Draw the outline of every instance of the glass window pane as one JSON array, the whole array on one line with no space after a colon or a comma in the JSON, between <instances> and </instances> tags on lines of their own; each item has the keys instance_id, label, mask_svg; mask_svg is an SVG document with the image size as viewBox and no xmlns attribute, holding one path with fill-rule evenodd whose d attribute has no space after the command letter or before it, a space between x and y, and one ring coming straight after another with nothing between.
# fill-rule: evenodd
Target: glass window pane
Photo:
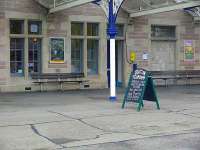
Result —
<instances>
[{"instance_id":1,"label":"glass window pane","mask_svg":"<svg viewBox=\"0 0 200 150\"><path fill-rule=\"evenodd\" d=\"M175 30L175 26L162 26L152 25L151 30L151 37L156 37L171 38L175 38L176 36Z\"/></svg>"},{"instance_id":2,"label":"glass window pane","mask_svg":"<svg viewBox=\"0 0 200 150\"><path fill-rule=\"evenodd\" d=\"M38 72L39 72L40 64L40 60L41 44L41 39L35 38L29 38L29 73Z\"/></svg>"},{"instance_id":3,"label":"glass window pane","mask_svg":"<svg viewBox=\"0 0 200 150\"><path fill-rule=\"evenodd\" d=\"M72 22L71 25L71 35L79 36L84 34L83 33L84 28L83 30L84 24L82 23Z\"/></svg>"},{"instance_id":4,"label":"glass window pane","mask_svg":"<svg viewBox=\"0 0 200 150\"><path fill-rule=\"evenodd\" d=\"M24 57L24 39L20 38L11 38L10 41L10 48L11 46L10 55L10 71L12 74L23 75L24 63L23 65Z\"/></svg>"},{"instance_id":5,"label":"glass window pane","mask_svg":"<svg viewBox=\"0 0 200 150\"><path fill-rule=\"evenodd\" d=\"M99 41L97 40L89 39L87 42L87 60L88 74L98 74L98 55L99 45Z\"/></svg>"},{"instance_id":6,"label":"glass window pane","mask_svg":"<svg viewBox=\"0 0 200 150\"><path fill-rule=\"evenodd\" d=\"M71 72L74 73L81 73L83 70L83 40L81 39L72 39L71 42Z\"/></svg>"},{"instance_id":7,"label":"glass window pane","mask_svg":"<svg viewBox=\"0 0 200 150\"><path fill-rule=\"evenodd\" d=\"M22 20L10 20L10 34L23 34L24 32L24 21Z\"/></svg>"},{"instance_id":8,"label":"glass window pane","mask_svg":"<svg viewBox=\"0 0 200 150\"><path fill-rule=\"evenodd\" d=\"M23 63L21 62L17 62L16 65L16 73L21 74L23 74Z\"/></svg>"},{"instance_id":9,"label":"glass window pane","mask_svg":"<svg viewBox=\"0 0 200 150\"><path fill-rule=\"evenodd\" d=\"M15 61L16 57L15 56L15 51L10 51L10 61Z\"/></svg>"},{"instance_id":10,"label":"glass window pane","mask_svg":"<svg viewBox=\"0 0 200 150\"><path fill-rule=\"evenodd\" d=\"M64 38L52 38L50 39L51 53L51 63L64 63L64 48L65 50L64 45Z\"/></svg>"},{"instance_id":11,"label":"glass window pane","mask_svg":"<svg viewBox=\"0 0 200 150\"><path fill-rule=\"evenodd\" d=\"M18 38L20 39L15 39L15 49L18 50L24 50L24 39L22 39Z\"/></svg>"},{"instance_id":12,"label":"glass window pane","mask_svg":"<svg viewBox=\"0 0 200 150\"><path fill-rule=\"evenodd\" d=\"M29 34L38 34L36 35L42 34L42 22L40 21L29 21L28 24L28 30Z\"/></svg>"},{"instance_id":13,"label":"glass window pane","mask_svg":"<svg viewBox=\"0 0 200 150\"><path fill-rule=\"evenodd\" d=\"M36 62L34 62L34 67L33 71L36 72L38 72L38 63Z\"/></svg>"},{"instance_id":14,"label":"glass window pane","mask_svg":"<svg viewBox=\"0 0 200 150\"><path fill-rule=\"evenodd\" d=\"M87 23L87 35L90 36L98 36L99 34L99 24L97 23Z\"/></svg>"},{"instance_id":15,"label":"glass window pane","mask_svg":"<svg viewBox=\"0 0 200 150\"><path fill-rule=\"evenodd\" d=\"M29 64L31 61L32 63L34 59L33 58L33 51L30 51L29 49Z\"/></svg>"},{"instance_id":16,"label":"glass window pane","mask_svg":"<svg viewBox=\"0 0 200 150\"><path fill-rule=\"evenodd\" d=\"M22 51L16 51L16 59L17 61L21 61L22 59Z\"/></svg>"},{"instance_id":17,"label":"glass window pane","mask_svg":"<svg viewBox=\"0 0 200 150\"><path fill-rule=\"evenodd\" d=\"M34 51L34 61L38 61L38 51Z\"/></svg>"},{"instance_id":18,"label":"glass window pane","mask_svg":"<svg viewBox=\"0 0 200 150\"><path fill-rule=\"evenodd\" d=\"M119 37L123 37L124 35L124 25L120 24L118 24L116 25L117 35Z\"/></svg>"},{"instance_id":19,"label":"glass window pane","mask_svg":"<svg viewBox=\"0 0 200 150\"><path fill-rule=\"evenodd\" d=\"M11 73L15 73L16 71L15 70L16 66L15 68L15 62L11 62L10 65L10 71Z\"/></svg>"}]
</instances>

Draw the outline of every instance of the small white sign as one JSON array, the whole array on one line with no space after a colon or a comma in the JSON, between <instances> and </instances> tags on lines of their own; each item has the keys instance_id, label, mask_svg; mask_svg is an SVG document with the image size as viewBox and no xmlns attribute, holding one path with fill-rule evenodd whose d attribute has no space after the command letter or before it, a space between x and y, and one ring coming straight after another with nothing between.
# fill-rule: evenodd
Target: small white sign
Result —
<instances>
[{"instance_id":1,"label":"small white sign","mask_svg":"<svg viewBox=\"0 0 200 150\"><path fill-rule=\"evenodd\" d=\"M38 31L38 25L34 24L31 24L31 33L37 33Z\"/></svg>"},{"instance_id":2,"label":"small white sign","mask_svg":"<svg viewBox=\"0 0 200 150\"><path fill-rule=\"evenodd\" d=\"M143 57L142 55L143 60L148 60L148 54L147 53L143 53Z\"/></svg>"}]
</instances>

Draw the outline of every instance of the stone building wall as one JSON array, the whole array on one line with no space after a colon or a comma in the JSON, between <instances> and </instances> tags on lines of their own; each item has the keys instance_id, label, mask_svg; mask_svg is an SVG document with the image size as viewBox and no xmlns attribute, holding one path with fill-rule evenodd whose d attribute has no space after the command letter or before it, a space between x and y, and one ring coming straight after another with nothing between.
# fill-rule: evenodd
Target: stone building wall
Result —
<instances>
[{"instance_id":1,"label":"stone building wall","mask_svg":"<svg viewBox=\"0 0 200 150\"><path fill-rule=\"evenodd\" d=\"M98 65L99 74L94 76L86 76L87 79L90 80L90 88L103 88L107 87L107 56L107 35L106 31L107 21L106 17L104 13L98 5L92 4L87 4L58 12L53 14L47 14L47 10L43 7L33 0L7 0L5 1L1 1L2 13L0 13L0 33L2 33L0 39L0 48L1 52L0 59L0 69L2 74L0 78L1 84L1 91L24 91L25 87L31 86L33 90L39 90L39 85L34 86L28 72L28 35L25 35L25 53L24 51L25 59L24 61L25 65L24 77L11 76L10 71L10 46L9 19L18 19L25 20L25 27L28 20L41 20L43 24L42 43L42 60L42 73L70 73L71 71L71 31L71 21L90 22L98 22L100 30L99 40L100 44L99 51L99 67ZM65 37L65 60L64 64L51 64L49 61L50 56L49 45L49 37ZM120 11L119 16L117 20L121 23L126 24L128 14L121 10ZM58 86L49 84L47 88L49 90L53 90L58 88ZM65 89L72 88L80 88L80 86L76 84L75 86L71 85L64 86ZM84 66L87 66L87 60L84 61ZM87 74L87 70L84 70L86 74Z\"/></svg>"},{"instance_id":2,"label":"stone building wall","mask_svg":"<svg viewBox=\"0 0 200 150\"><path fill-rule=\"evenodd\" d=\"M175 55L175 62L176 70L194 69L197 70L200 68L200 62L199 64L200 55L199 50L200 52L200 25L198 24L194 24L192 17L188 14L184 12L181 10L178 11L168 12L142 17L138 17L133 19L133 24L129 29L128 36L129 40L127 41L128 45L128 49L136 51L137 55L137 62L139 66L151 70L151 66L152 64L151 60L153 59L151 47L151 25L159 25L172 26L176 26L176 39L175 44L176 42ZM184 40L191 40L194 42L195 54L195 60L193 61L185 61L184 58ZM149 57L148 61L146 61L142 60L142 54L147 52ZM165 56L166 57L163 52L163 55L159 56L158 57L162 60Z\"/></svg>"},{"instance_id":3,"label":"stone building wall","mask_svg":"<svg viewBox=\"0 0 200 150\"><path fill-rule=\"evenodd\" d=\"M1 72L0 81L0 91L24 91L25 87L31 86L33 90L39 90L39 86L33 84L28 72L28 41L26 41L25 56L26 57L25 64L25 77L12 77L10 74L10 48L9 19L22 19L27 21L30 20L40 20L43 22L42 45L42 72L47 73L57 73L55 72L67 73L71 72L71 22L75 21L87 23L88 22L98 22L100 31L99 40L100 44L99 51L99 74L94 76L86 76L86 77L90 82L91 88L103 88L107 87L107 35L106 31L107 25L107 20L105 15L101 8L94 4L87 4L77 7L72 8L51 14L48 14L46 9L33 0L1 0L0 3L0 74ZM123 52L123 80L127 85L132 66L126 61L129 59L129 52L134 50L137 54L137 64L141 67L150 70L153 68L159 67L160 63L155 64L155 56L161 60L165 57L165 53L161 53L157 56L152 50L151 29L151 24L162 25L171 25L176 26L175 57L175 70L196 69L200 70L200 26L193 24L192 17L186 13L180 10L178 11L169 12L147 16L138 17L136 18L128 19L128 14L124 11L121 8L117 20L118 23L124 24L125 37L120 40L126 40ZM49 61L50 56L49 45L49 37L65 37L65 62L62 64L51 64ZM184 61L184 40L193 40L195 48L195 57L194 61ZM48 89L52 90L57 88L57 85L48 85ZM148 59L144 61L142 57L144 53L148 53ZM64 89L72 88L73 87L65 84ZM87 60L84 60L84 65L87 66ZM84 67L84 71L87 75L87 69ZM84 57L87 57L87 53L84 53ZM80 88L77 84L74 88ZM28 35L26 35L26 40L28 39Z\"/></svg>"},{"instance_id":4,"label":"stone building wall","mask_svg":"<svg viewBox=\"0 0 200 150\"><path fill-rule=\"evenodd\" d=\"M0 12L0 86L4 86L5 85L7 80L8 80L8 70L7 55L6 56L7 51L6 47L6 43L5 34L6 36L5 29L6 27L4 13L2 12ZM1 92L1 87L0 90Z\"/></svg>"}]
</instances>

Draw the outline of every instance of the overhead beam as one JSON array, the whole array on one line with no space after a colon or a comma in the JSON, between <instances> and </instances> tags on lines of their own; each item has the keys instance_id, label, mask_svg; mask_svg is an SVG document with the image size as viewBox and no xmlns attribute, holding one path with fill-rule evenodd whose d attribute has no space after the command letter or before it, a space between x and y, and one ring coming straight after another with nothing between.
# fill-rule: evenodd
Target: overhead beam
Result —
<instances>
[{"instance_id":1,"label":"overhead beam","mask_svg":"<svg viewBox=\"0 0 200 150\"><path fill-rule=\"evenodd\" d=\"M49 8L48 1L49 0L34 0L41 5L46 8Z\"/></svg>"},{"instance_id":2,"label":"overhead beam","mask_svg":"<svg viewBox=\"0 0 200 150\"><path fill-rule=\"evenodd\" d=\"M58 6L54 8L51 8L49 11L49 13L53 13L63 10L73 7L78 6L91 2L95 1L93 0L75 0L77 1L72 1L62 5Z\"/></svg>"},{"instance_id":3,"label":"overhead beam","mask_svg":"<svg viewBox=\"0 0 200 150\"><path fill-rule=\"evenodd\" d=\"M187 8L193 7L200 6L200 1L193 1L195 2L190 2L179 4L177 4L170 6L163 7L154 9L146 10L138 12L132 13L131 12L130 17L137 17L147 15L159 13L173 11L173 10L177 10Z\"/></svg>"}]
</instances>

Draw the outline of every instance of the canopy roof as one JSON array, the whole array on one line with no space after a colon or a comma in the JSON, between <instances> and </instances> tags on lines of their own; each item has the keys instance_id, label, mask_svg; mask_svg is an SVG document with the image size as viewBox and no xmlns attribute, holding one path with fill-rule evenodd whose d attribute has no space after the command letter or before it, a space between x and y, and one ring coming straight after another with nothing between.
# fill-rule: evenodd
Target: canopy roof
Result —
<instances>
[{"instance_id":1,"label":"canopy roof","mask_svg":"<svg viewBox=\"0 0 200 150\"><path fill-rule=\"evenodd\" d=\"M131 17L135 17L140 16L157 13L175 10L188 8L199 7L200 7L200 0L124 0L124 2L122 6L122 10L123 9L129 13ZM49 13L53 13L62 10L77 6L92 2L96 1L94 0L34 0L36 1L45 7L49 9ZM199 10L200 10L200 9L194 9L194 11ZM199 14L200 17L200 13L196 13L194 14ZM109 0L105 0L103 1L107 1Z\"/></svg>"}]
</instances>

